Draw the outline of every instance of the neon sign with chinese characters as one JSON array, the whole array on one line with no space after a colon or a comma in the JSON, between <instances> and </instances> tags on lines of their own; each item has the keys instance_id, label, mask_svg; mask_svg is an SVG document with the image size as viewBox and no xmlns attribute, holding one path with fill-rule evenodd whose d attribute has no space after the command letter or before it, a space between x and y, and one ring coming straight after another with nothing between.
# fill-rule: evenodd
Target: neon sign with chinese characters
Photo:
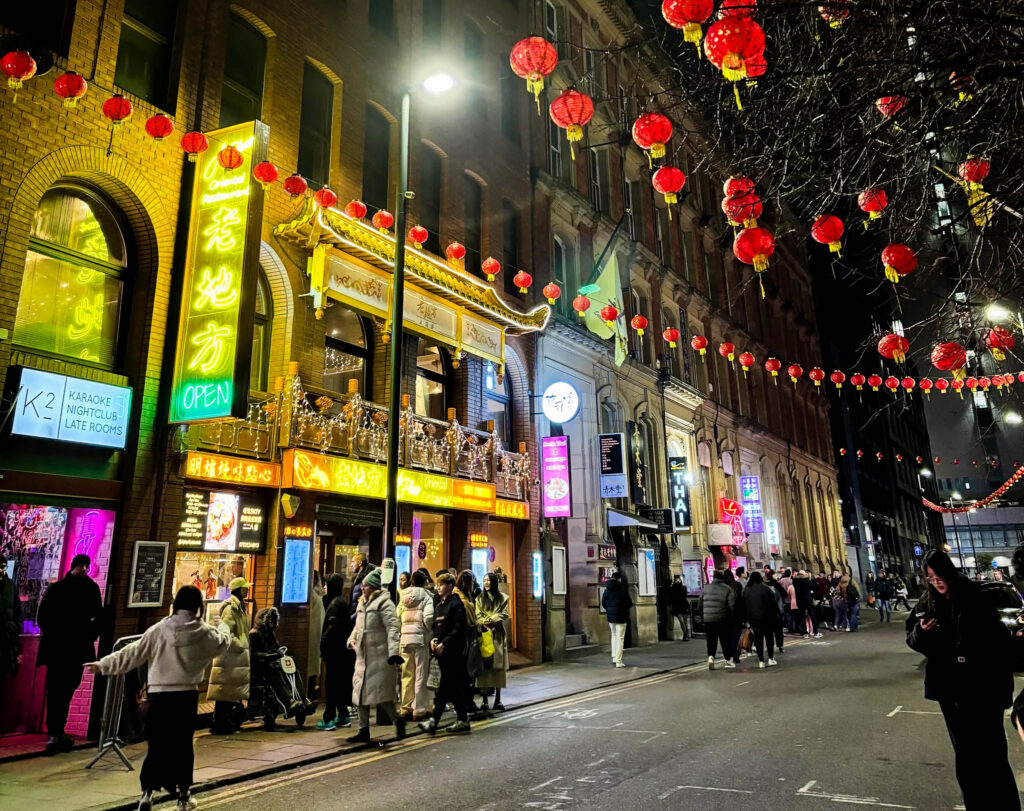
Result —
<instances>
[{"instance_id":1,"label":"neon sign with chinese characters","mask_svg":"<svg viewBox=\"0 0 1024 811\"><path fill-rule=\"evenodd\" d=\"M184 477L220 482L273 487L279 486L281 477L281 469L279 464L232 457L209 453L190 451L186 456L183 468Z\"/></svg>"},{"instance_id":2,"label":"neon sign with chinese characters","mask_svg":"<svg viewBox=\"0 0 1024 811\"><path fill-rule=\"evenodd\" d=\"M298 449L289 449L283 454L284 488L297 488L369 498L384 499L386 494L386 470L384 466L367 462L317 454ZM492 484L465 481L419 471L398 469L398 500L402 502L436 507L492 513L496 508L495 488Z\"/></svg>"},{"instance_id":3,"label":"neon sign with chinese characters","mask_svg":"<svg viewBox=\"0 0 1024 811\"><path fill-rule=\"evenodd\" d=\"M267 129L261 122L250 122L209 133L210 148L199 158L194 182L188 246L169 418L172 423L246 416L251 346L248 336L252 329L259 244L258 230L262 220L262 191L250 173L254 163L262 160L266 153ZM218 153L227 145L235 147L242 156L242 164L234 170L225 170L218 161Z\"/></svg>"},{"instance_id":4,"label":"neon sign with chinese characters","mask_svg":"<svg viewBox=\"0 0 1024 811\"><path fill-rule=\"evenodd\" d=\"M528 502L513 501L500 499L495 499L495 508L492 514L500 518L507 518L523 520L528 520L530 516L530 506Z\"/></svg>"}]
</instances>

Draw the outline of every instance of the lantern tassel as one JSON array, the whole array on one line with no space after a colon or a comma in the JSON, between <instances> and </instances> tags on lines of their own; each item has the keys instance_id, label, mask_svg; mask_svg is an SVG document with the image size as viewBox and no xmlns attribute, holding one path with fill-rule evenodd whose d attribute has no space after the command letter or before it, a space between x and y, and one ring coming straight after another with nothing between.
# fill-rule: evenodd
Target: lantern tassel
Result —
<instances>
[{"instance_id":1,"label":"lantern tassel","mask_svg":"<svg viewBox=\"0 0 1024 811\"><path fill-rule=\"evenodd\" d=\"M1006 355L1001 349L997 348L992 348L991 350L993 358L997 361L1001 361L1005 360Z\"/></svg>"},{"instance_id":2,"label":"lantern tassel","mask_svg":"<svg viewBox=\"0 0 1024 811\"><path fill-rule=\"evenodd\" d=\"M834 241L829 243L829 247L830 251L837 254L841 259L841 251L842 245L840 241Z\"/></svg>"},{"instance_id":3,"label":"lantern tassel","mask_svg":"<svg viewBox=\"0 0 1024 811\"><path fill-rule=\"evenodd\" d=\"M702 36L702 29L699 23L690 22L683 25L684 41L694 43L699 49Z\"/></svg>"},{"instance_id":4,"label":"lantern tassel","mask_svg":"<svg viewBox=\"0 0 1024 811\"><path fill-rule=\"evenodd\" d=\"M899 276L896 271L895 267L886 264L885 269L885 275L888 280L895 285L899 282Z\"/></svg>"},{"instance_id":5,"label":"lantern tassel","mask_svg":"<svg viewBox=\"0 0 1024 811\"><path fill-rule=\"evenodd\" d=\"M761 296L763 300L765 297L765 290L761 276L760 277L760 273L758 276L758 280Z\"/></svg>"},{"instance_id":6,"label":"lantern tassel","mask_svg":"<svg viewBox=\"0 0 1024 811\"><path fill-rule=\"evenodd\" d=\"M737 83L734 82L733 85L735 99L738 110L742 112L743 109Z\"/></svg>"},{"instance_id":7,"label":"lantern tassel","mask_svg":"<svg viewBox=\"0 0 1024 811\"><path fill-rule=\"evenodd\" d=\"M650 157L659 159L664 157L666 153L666 148L664 143L656 142L652 144L650 151Z\"/></svg>"},{"instance_id":8,"label":"lantern tassel","mask_svg":"<svg viewBox=\"0 0 1024 811\"><path fill-rule=\"evenodd\" d=\"M653 159L651 151L648 151L647 154L649 166L649 169L653 169Z\"/></svg>"}]
</instances>

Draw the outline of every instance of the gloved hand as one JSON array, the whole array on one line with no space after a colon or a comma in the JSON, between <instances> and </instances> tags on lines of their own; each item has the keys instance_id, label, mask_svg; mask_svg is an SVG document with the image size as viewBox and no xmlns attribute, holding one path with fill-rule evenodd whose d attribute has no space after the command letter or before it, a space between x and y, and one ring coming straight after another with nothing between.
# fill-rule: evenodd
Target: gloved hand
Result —
<instances>
[{"instance_id":1,"label":"gloved hand","mask_svg":"<svg viewBox=\"0 0 1024 811\"><path fill-rule=\"evenodd\" d=\"M400 655L397 655L389 657L388 662L389 665L399 666L404 663L404 659Z\"/></svg>"}]
</instances>

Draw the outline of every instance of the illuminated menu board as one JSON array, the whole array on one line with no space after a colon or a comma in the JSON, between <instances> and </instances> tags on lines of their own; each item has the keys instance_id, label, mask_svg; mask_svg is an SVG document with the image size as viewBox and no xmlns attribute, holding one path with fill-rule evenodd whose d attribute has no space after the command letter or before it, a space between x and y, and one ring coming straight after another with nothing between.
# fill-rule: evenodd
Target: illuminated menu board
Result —
<instances>
[{"instance_id":1,"label":"illuminated menu board","mask_svg":"<svg viewBox=\"0 0 1024 811\"><path fill-rule=\"evenodd\" d=\"M171 393L170 423L244 417L248 406L250 363L263 192L251 173L252 165L266 157L267 128L261 122L249 122L209 133L210 148L199 157L193 187L188 248ZM231 171L222 167L217 157L223 150L234 148L241 156L241 164Z\"/></svg>"},{"instance_id":2,"label":"illuminated menu board","mask_svg":"<svg viewBox=\"0 0 1024 811\"><path fill-rule=\"evenodd\" d=\"M186 490L182 517L177 536L177 548L182 549L198 549L209 552L262 553L265 545L267 511L262 498L245 494L196 490Z\"/></svg>"}]
</instances>

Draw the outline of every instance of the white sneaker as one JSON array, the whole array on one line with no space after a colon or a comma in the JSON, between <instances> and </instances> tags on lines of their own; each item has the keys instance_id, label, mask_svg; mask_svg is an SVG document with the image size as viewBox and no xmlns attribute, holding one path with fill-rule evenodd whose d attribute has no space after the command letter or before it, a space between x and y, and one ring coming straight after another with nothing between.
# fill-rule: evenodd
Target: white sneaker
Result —
<instances>
[{"instance_id":1,"label":"white sneaker","mask_svg":"<svg viewBox=\"0 0 1024 811\"><path fill-rule=\"evenodd\" d=\"M179 799L177 805L177 811L192 811L198 807L198 804L194 797L190 795L185 799Z\"/></svg>"},{"instance_id":2,"label":"white sneaker","mask_svg":"<svg viewBox=\"0 0 1024 811\"><path fill-rule=\"evenodd\" d=\"M737 665L733 662L730 660L726 660L724 665L725 669L736 669Z\"/></svg>"},{"instance_id":3,"label":"white sneaker","mask_svg":"<svg viewBox=\"0 0 1024 811\"><path fill-rule=\"evenodd\" d=\"M759 661L759 669L763 669L766 667L765 662L761 661L760 663Z\"/></svg>"},{"instance_id":4,"label":"white sneaker","mask_svg":"<svg viewBox=\"0 0 1024 811\"><path fill-rule=\"evenodd\" d=\"M814 634L814 638L822 638L822 634L820 632Z\"/></svg>"},{"instance_id":5,"label":"white sneaker","mask_svg":"<svg viewBox=\"0 0 1024 811\"><path fill-rule=\"evenodd\" d=\"M774 658L770 658L767 663L767 666L771 667L772 666L777 666L777 662Z\"/></svg>"},{"instance_id":6,"label":"white sneaker","mask_svg":"<svg viewBox=\"0 0 1024 811\"><path fill-rule=\"evenodd\" d=\"M809 639L810 637L810 635L805 633L803 636L804 639Z\"/></svg>"},{"instance_id":7,"label":"white sneaker","mask_svg":"<svg viewBox=\"0 0 1024 811\"><path fill-rule=\"evenodd\" d=\"M708 669L713 671L715 668L715 660L714 656L709 656L708 659Z\"/></svg>"},{"instance_id":8,"label":"white sneaker","mask_svg":"<svg viewBox=\"0 0 1024 811\"><path fill-rule=\"evenodd\" d=\"M851 629L849 628L844 628L845 632L850 632Z\"/></svg>"},{"instance_id":9,"label":"white sneaker","mask_svg":"<svg viewBox=\"0 0 1024 811\"><path fill-rule=\"evenodd\" d=\"M152 791L145 791L141 797L138 806L137 811L151 811L152 807Z\"/></svg>"},{"instance_id":10,"label":"white sneaker","mask_svg":"<svg viewBox=\"0 0 1024 811\"><path fill-rule=\"evenodd\" d=\"M616 662L615 665L616 668L625 668L626 666L624 663L620 662Z\"/></svg>"}]
</instances>

